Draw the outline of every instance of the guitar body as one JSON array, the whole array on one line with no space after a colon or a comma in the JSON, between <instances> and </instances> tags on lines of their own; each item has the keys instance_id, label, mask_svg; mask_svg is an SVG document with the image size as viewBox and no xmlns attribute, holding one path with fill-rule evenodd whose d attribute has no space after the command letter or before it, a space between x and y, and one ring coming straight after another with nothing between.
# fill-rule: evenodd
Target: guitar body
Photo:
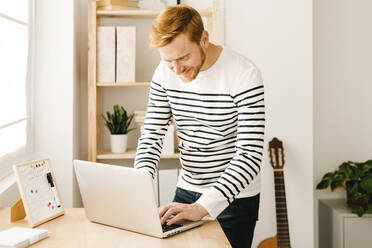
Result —
<instances>
[{"instance_id":1,"label":"guitar body","mask_svg":"<svg viewBox=\"0 0 372 248\"><path fill-rule=\"evenodd\" d=\"M278 248L277 243L277 236L276 236L269 238L262 241L258 246L258 248Z\"/></svg>"}]
</instances>

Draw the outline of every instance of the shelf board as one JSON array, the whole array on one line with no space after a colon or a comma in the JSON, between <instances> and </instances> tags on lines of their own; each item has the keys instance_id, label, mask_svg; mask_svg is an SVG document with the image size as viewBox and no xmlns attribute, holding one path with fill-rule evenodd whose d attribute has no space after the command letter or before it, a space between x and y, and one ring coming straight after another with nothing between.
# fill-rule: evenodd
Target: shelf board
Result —
<instances>
[{"instance_id":1,"label":"shelf board","mask_svg":"<svg viewBox=\"0 0 372 248\"><path fill-rule=\"evenodd\" d=\"M117 82L119 83L97 83L97 87L117 87L134 86L150 86L150 82L129 82L123 83Z\"/></svg>"},{"instance_id":2,"label":"shelf board","mask_svg":"<svg viewBox=\"0 0 372 248\"><path fill-rule=\"evenodd\" d=\"M97 13L96 11L97 16L110 17L118 17L116 16L125 17L135 17L150 18L154 18L163 10L143 10L139 9L121 10L120 9L116 10L101 10L97 9ZM211 17L212 15L212 10L210 7L209 9L197 11L199 12L201 16L206 17Z\"/></svg>"},{"instance_id":3,"label":"shelf board","mask_svg":"<svg viewBox=\"0 0 372 248\"><path fill-rule=\"evenodd\" d=\"M100 154L97 155L97 159L135 159L136 149L128 149L127 152L123 153L110 153L112 152L108 150L104 150L98 153ZM173 153L175 154L165 155L161 155L161 159L178 159L180 155L178 154L180 153Z\"/></svg>"}]
</instances>

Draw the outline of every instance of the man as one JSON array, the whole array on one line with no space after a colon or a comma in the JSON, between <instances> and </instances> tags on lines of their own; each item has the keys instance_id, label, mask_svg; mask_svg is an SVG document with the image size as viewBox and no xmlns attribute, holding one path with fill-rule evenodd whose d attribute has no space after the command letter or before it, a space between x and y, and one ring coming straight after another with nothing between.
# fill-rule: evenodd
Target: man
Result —
<instances>
[{"instance_id":1,"label":"man","mask_svg":"<svg viewBox=\"0 0 372 248\"><path fill-rule=\"evenodd\" d=\"M159 213L163 223L170 225L182 219L195 221L207 217L218 220L228 239L233 247L250 247L258 214L260 183L259 177L264 141L264 91L260 72L250 60L226 48L210 43L208 32L204 29L201 17L195 9L185 5L166 8L156 19L150 34L150 45L157 48L160 54L161 61L155 71L151 84L146 118L143 132L139 140L134 167L148 170L154 178L160 156L164 136L173 116L177 126L177 133L180 140L179 146L182 168L177 186L174 202L160 208Z\"/></svg>"}]
</instances>

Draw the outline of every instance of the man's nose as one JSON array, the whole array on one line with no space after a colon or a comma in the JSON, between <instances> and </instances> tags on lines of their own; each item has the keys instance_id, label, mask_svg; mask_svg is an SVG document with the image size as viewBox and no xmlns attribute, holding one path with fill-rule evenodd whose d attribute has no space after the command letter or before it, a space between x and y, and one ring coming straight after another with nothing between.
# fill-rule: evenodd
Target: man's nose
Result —
<instances>
[{"instance_id":1,"label":"man's nose","mask_svg":"<svg viewBox=\"0 0 372 248\"><path fill-rule=\"evenodd\" d=\"M182 67L178 61L175 61L171 62L171 68L177 75L181 73L182 71Z\"/></svg>"}]
</instances>

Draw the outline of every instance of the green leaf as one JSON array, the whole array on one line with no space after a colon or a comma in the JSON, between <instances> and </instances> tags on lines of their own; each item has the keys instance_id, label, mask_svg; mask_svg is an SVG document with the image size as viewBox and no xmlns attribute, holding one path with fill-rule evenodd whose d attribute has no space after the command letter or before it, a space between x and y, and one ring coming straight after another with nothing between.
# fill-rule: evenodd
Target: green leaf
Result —
<instances>
[{"instance_id":1,"label":"green leaf","mask_svg":"<svg viewBox=\"0 0 372 248\"><path fill-rule=\"evenodd\" d=\"M357 167L353 166L349 167L351 168L352 172L349 178L351 180L357 180L359 179L359 175L360 173Z\"/></svg>"},{"instance_id":2,"label":"green leaf","mask_svg":"<svg viewBox=\"0 0 372 248\"><path fill-rule=\"evenodd\" d=\"M357 193L359 187L359 183L357 182L352 182L352 185L350 191L349 189L349 193L353 194L356 193Z\"/></svg>"},{"instance_id":3,"label":"green leaf","mask_svg":"<svg viewBox=\"0 0 372 248\"><path fill-rule=\"evenodd\" d=\"M366 160L368 161L364 162L366 164L372 166L372 160Z\"/></svg>"},{"instance_id":4,"label":"green leaf","mask_svg":"<svg viewBox=\"0 0 372 248\"><path fill-rule=\"evenodd\" d=\"M121 126L121 124L123 121L123 116L120 114L118 114L117 118L119 126L120 124Z\"/></svg>"},{"instance_id":5,"label":"green leaf","mask_svg":"<svg viewBox=\"0 0 372 248\"><path fill-rule=\"evenodd\" d=\"M361 200L362 196L363 195L359 192L356 192L353 197L353 200Z\"/></svg>"},{"instance_id":6,"label":"green leaf","mask_svg":"<svg viewBox=\"0 0 372 248\"><path fill-rule=\"evenodd\" d=\"M351 168L353 166L349 163L346 162L342 163L339 167L339 173L340 173L344 174L347 179L353 172Z\"/></svg>"},{"instance_id":7,"label":"green leaf","mask_svg":"<svg viewBox=\"0 0 372 248\"><path fill-rule=\"evenodd\" d=\"M362 216L364 211L362 207L353 207L352 209L352 213L354 213L358 215L360 218Z\"/></svg>"},{"instance_id":8,"label":"green leaf","mask_svg":"<svg viewBox=\"0 0 372 248\"><path fill-rule=\"evenodd\" d=\"M357 192L349 192L348 195L349 199L352 200L357 200L358 196Z\"/></svg>"},{"instance_id":9,"label":"green leaf","mask_svg":"<svg viewBox=\"0 0 372 248\"><path fill-rule=\"evenodd\" d=\"M114 133L113 125L110 123L106 123L106 125L110 131L111 134L115 134Z\"/></svg>"},{"instance_id":10,"label":"green leaf","mask_svg":"<svg viewBox=\"0 0 372 248\"><path fill-rule=\"evenodd\" d=\"M337 188L341 186L341 184L336 182L331 182L330 187L331 187L331 191L335 191Z\"/></svg>"},{"instance_id":11,"label":"green leaf","mask_svg":"<svg viewBox=\"0 0 372 248\"><path fill-rule=\"evenodd\" d=\"M331 190L333 191L338 188L343 186L343 184L345 180L345 176L343 174L339 174L337 175L336 175L331 183Z\"/></svg>"},{"instance_id":12,"label":"green leaf","mask_svg":"<svg viewBox=\"0 0 372 248\"><path fill-rule=\"evenodd\" d=\"M106 113L108 121L111 123L112 121L110 113L107 111Z\"/></svg>"},{"instance_id":13,"label":"green leaf","mask_svg":"<svg viewBox=\"0 0 372 248\"><path fill-rule=\"evenodd\" d=\"M367 204L369 200L369 198L367 194L360 194L360 201L365 204Z\"/></svg>"},{"instance_id":14,"label":"green leaf","mask_svg":"<svg viewBox=\"0 0 372 248\"><path fill-rule=\"evenodd\" d=\"M329 172L325 174L322 178L321 182L318 183L316 187L316 189L324 189L328 187L333 180L335 173L331 172Z\"/></svg>"},{"instance_id":15,"label":"green leaf","mask_svg":"<svg viewBox=\"0 0 372 248\"><path fill-rule=\"evenodd\" d=\"M362 180L360 184L361 188L370 193L372 193L372 177L367 177L363 179Z\"/></svg>"},{"instance_id":16,"label":"green leaf","mask_svg":"<svg viewBox=\"0 0 372 248\"><path fill-rule=\"evenodd\" d=\"M364 163L356 163L356 165L358 169L359 173L359 177L364 177L367 171Z\"/></svg>"},{"instance_id":17,"label":"green leaf","mask_svg":"<svg viewBox=\"0 0 372 248\"><path fill-rule=\"evenodd\" d=\"M322 180L327 179L333 179L334 175L334 173L333 172L329 172L327 173L323 176Z\"/></svg>"},{"instance_id":18,"label":"green leaf","mask_svg":"<svg viewBox=\"0 0 372 248\"><path fill-rule=\"evenodd\" d=\"M105 122L106 123L109 121L107 119L103 114L101 115Z\"/></svg>"},{"instance_id":19,"label":"green leaf","mask_svg":"<svg viewBox=\"0 0 372 248\"><path fill-rule=\"evenodd\" d=\"M127 124L128 122L127 126L128 128L131 123L133 119L134 115L135 114L132 114L128 116L130 117L127 119Z\"/></svg>"},{"instance_id":20,"label":"green leaf","mask_svg":"<svg viewBox=\"0 0 372 248\"><path fill-rule=\"evenodd\" d=\"M368 175L368 171L372 168L372 166L367 164L363 164L362 169L362 171L364 175Z\"/></svg>"},{"instance_id":21,"label":"green leaf","mask_svg":"<svg viewBox=\"0 0 372 248\"><path fill-rule=\"evenodd\" d=\"M330 181L328 180L323 180L317 184L316 189L325 189L330 185Z\"/></svg>"}]
</instances>

